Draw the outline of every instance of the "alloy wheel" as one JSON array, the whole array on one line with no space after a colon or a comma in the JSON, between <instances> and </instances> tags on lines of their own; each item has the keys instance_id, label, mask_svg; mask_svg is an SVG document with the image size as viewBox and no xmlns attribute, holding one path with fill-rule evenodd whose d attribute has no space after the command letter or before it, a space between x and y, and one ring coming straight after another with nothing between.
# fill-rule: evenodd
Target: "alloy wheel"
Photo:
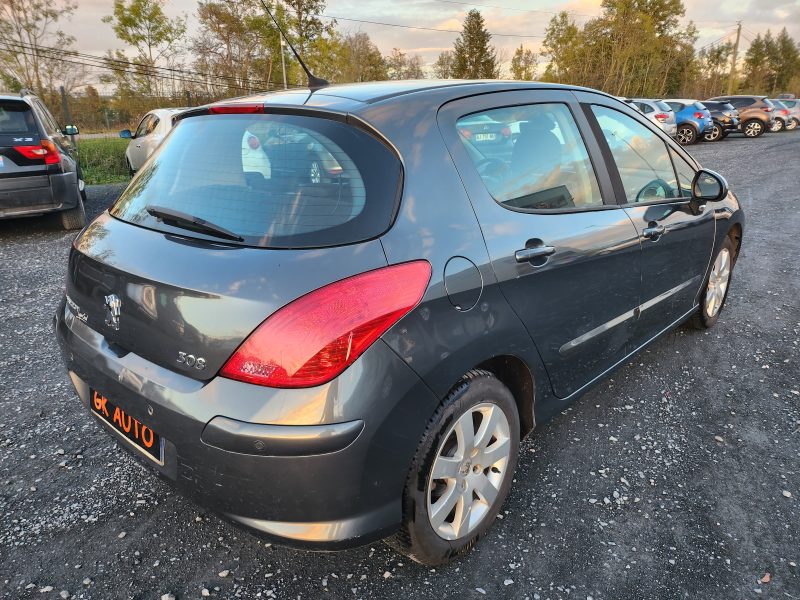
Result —
<instances>
[{"instance_id":1,"label":"alloy wheel","mask_svg":"<svg viewBox=\"0 0 800 600\"><path fill-rule=\"evenodd\" d=\"M780 119L776 119L773 125L770 129L771 132L779 132L784 128L784 124L783 123Z\"/></svg>"},{"instance_id":2,"label":"alloy wheel","mask_svg":"<svg viewBox=\"0 0 800 600\"><path fill-rule=\"evenodd\" d=\"M430 523L435 532L444 539L453 540L467 536L474 531L489 512L495 502L508 471L512 443L508 418L499 406L489 401L472 407L460 416L451 426L445 435L432 466L427 489L427 506Z\"/></svg>"},{"instance_id":3,"label":"alloy wheel","mask_svg":"<svg viewBox=\"0 0 800 600\"><path fill-rule=\"evenodd\" d=\"M800 122L796 119L792 119L787 123L786 127L787 131L795 130Z\"/></svg>"},{"instance_id":4,"label":"alloy wheel","mask_svg":"<svg viewBox=\"0 0 800 600\"><path fill-rule=\"evenodd\" d=\"M748 137L756 137L760 134L763 129L763 125L757 121L748 123L745 127L744 134Z\"/></svg>"},{"instance_id":5,"label":"alloy wheel","mask_svg":"<svg viewBox=\"0 0 800 600\"><path fill-rule=\"evenodd\" d=\"M722 128L718 125L714 124L709 132L704 135L705 140L712 142L717 140L721 137L722 133Z\"/></svg>"},{"instance_id":6,"label":"alloy wheel","mask_svg":"<svg viewBox=\"0 0 800 600\"><path fill-rule=\"evenodd\" d=\"M729 282L731 270L730 257L730 253L727 248L723 248L718 255L713 265L709 278L707 289L705 296L706 306L706 312L709 317L714 317L719 311L723 303Z\"/></svg>"},{"instance_id":7,"label":"alloy wheel","mask_svg":"<svg viewBox=\"0 0 800 600\"><path fill-rule=\"evenodd\" d=\"M695 135L694 130L689 127L683 127L678 129L676 137L678 141L681 145L687 145L693 143Z\"/></svg>"}]
</instances>

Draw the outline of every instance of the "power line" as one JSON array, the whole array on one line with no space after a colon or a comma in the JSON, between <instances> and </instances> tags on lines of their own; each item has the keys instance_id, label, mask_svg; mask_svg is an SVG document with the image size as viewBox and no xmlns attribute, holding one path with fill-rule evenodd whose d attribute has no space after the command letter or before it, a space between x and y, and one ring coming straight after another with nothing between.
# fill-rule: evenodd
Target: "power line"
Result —
<instances>
[{"instance_id":1,"label":"power line","mask_svg":"<svg viewBox=\"0 0 800 600\"><path fill-rule=\"evenodd\" d=\"M455 30L427 27L406 25L394 23L383 22L329 15L319 15L319 17L335 20L363 23L384 26L408 29L448 33L461 34L462 30ZM496 37L531 38L544 38L544 35L530 35L503 33L499 33L489 32L491 36Z\"/></svg>"},{"instance_id":2,"label":"power line","mask_svg":"<svg viewBox=\"0 0 800 600\"><path fill-rule=\"evenodd\" d=\"M488 4L480 4L455 0L435 0L435 1L444 3L485 8L491 8L526 13L533 12L554 15L560 14L560 12L566 12L571 15L576 16L594 18L601 15L592 15L577 13L570 11L551 11L536 9L506 7Z\"/></svg>"},{"instance_id":3,"label":"power line","mask_svg":"<svg viewBox=\"0 0 800 600\"><path fill-rule=\"evenodd\" d=\"M163 75L156 73L149 74L135 71L120 67L111 67L105 64L89 64L75 60L70 60L63 57L51 57L51 59L64 63L73 65L96 68L102 68L114 71L121 71L127 74L136 75L148 75L155 78L165 80L181 83L192 83L200 85L212 85L221 86L225 85L229 88L242 91L246 91L255 93L258 91L250 86L230 83L226 84L217 83L184 77L177 77L169 75ZM28 56L38 56L33 52L27 52L23 50L15 49L15 52ZM277 82L269 82L269 86L278 86Z\"/></svg>"},{"instance_id":4,"label":"power line","mask_svg":"<svg viewBox=\"0 0 800 600\"><path fill-rule=\"evenodd\" d=\"M20 42L10 42L0 41L0 44L27 56L43 56L51 60L64 62L77 65L123 72L127 74L148 76L166 80L170 80L207 85L226 86L241 90L248 90L255 86L268 87L278 84L274 81L266 80L247 79L247 84L240 83L238 79L233 76L210 74L205 72L143 64L124 60L98 56L72 51L65 51L56 48L43 46L34 46ZM83 60L89 62L79 62L67 60L65 56ZM206 78L203 80L193 79L192 76ZM208 80L218 80L217 82Z\"/></svg>"},{"instance_id":5,"label":"power line","mask_svg":"<svg viewBox=\"0 0 800 600\"><path fill-rule=\"evenodd\" d=\"M224 80L226 85L238 85L238 79L233 76L212 74L191 70L157 66L122 60L117 58L103 57L73 51L44 46L35 46L21 42L15 41L8 42L0 40L0 44L12 47L19 47L33 53L26 55L35 56L43 55L52 60L63 60L63 55L88 60L93 64L77 63L86 66L94 66L111 70L117 70L131 72L128 68L134 68L136 74L140 74L163 78L170 78L175 74L182 76L196 76L211 79ZM275 83L270 81L248 79L249 84L263 85ZM247 88L239 86L242 90Z\"/></svg>"}]
</instances>

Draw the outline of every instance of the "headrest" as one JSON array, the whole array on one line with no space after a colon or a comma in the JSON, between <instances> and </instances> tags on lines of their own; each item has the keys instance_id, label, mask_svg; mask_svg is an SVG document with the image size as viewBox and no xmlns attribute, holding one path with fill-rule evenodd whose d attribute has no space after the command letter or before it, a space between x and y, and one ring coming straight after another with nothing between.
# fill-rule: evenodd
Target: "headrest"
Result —
<instances>
[{"instance_id":1,"label":"headrest","mask_svg":"<svg viewBox=\"0 0 800 600\"><path fill-rule=\"evenodd\" d=\"M549 114L543 114L539 113L532 116L528 121L520 123L520 134L524 135L530 132L539 131L537 132L548 131L553 131L555 124L552 118Z\"/></svg>"}]
</instances>

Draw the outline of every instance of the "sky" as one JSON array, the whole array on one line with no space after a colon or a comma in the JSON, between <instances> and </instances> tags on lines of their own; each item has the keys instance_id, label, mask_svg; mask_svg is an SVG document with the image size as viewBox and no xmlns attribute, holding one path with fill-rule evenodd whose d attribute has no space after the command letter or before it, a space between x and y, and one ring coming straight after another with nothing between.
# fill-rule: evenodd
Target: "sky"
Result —
<instances>
[{"instance_id":1,"label":"sky","mask_svg":"<svg viewBox=\"0 0 800 600\"><path fill-rule=\"evenodd\" d=\"M557 11L568 10L579 25L600 13L601 0L473 0L474 4L465 0L329 0L324 14L339 17L338 29L343 32L366 31L384 55L396 47L407 53L420 55L426 65L433 63L441 51L451 49L457 33L417 30L348 21L343 18L348 18L459 31L468 10L476 8L482 12L489 31L494 34L492 42L506 61L510 60L515 48L522 44L538 53L547 23ZM770 29L776 34L784 25L795 40L800 40L800 0L729 0L725 3L706 0L684 0L686 15L682 22L694 21L699 30L698 47L735 39L736 21L741 20L743 24L740 50L742 55L755 35ZM71 20L60 22L61 29L77 38L76 47L81 52L103 56L108 49L124 49L124 45L116 39L110 25L102 23L102 17L112 12L113 0L78 0L78 7ZM167 0L164 9L169 16L187 15L190 35L196 31L197 23L194 14L198 0Z\"/></svg>"}]
</instances>

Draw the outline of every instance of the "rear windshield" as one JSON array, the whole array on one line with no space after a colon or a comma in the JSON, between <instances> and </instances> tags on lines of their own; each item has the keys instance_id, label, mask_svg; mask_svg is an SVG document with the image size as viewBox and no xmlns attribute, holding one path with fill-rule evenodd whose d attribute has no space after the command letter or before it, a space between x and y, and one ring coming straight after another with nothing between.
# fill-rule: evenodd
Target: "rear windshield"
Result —
<instances>
[{"instance_id":1,"label":"rear windshield","mask_svg":"<svg viewBox=\"0 0 800 600\"><path fill-rule=\"evenodd\" d=\"M658 101L654 103L658 108L659 110L666 111L672 111L672 109L668 103L662 101Z\"/></svg>"},{"instance_id":2,"label":"rear windshield","mask_svg":"<svg viewBox=\"0 0 800 600\"><path fill-rule=\"evenodd\" d=\"M352 243L376 237L388 229L393 218L401 184L401 166L399 160L385 145L364 131L337 121L306 116L250 114L191 116L179 122L170 135L140 171L109 212L117 218L149 228L184 235L206 237L202 232L188 231L160 221L148 213L147 208L159 207L201 218L243 238L242 245L278 248L319 247Z\"/></svg>"},{"instance_id":3,"label":"rear windshield","mask_svg":"<svg viewBox=\"0 0 800 600\"><path fill-rule=\"evenodd\" d=\"M693 104L694 108L698 109L699 110L706 110L706 109L705 105L698 101Z\"/></svg>"},{"instance_id":4,"label":"rear windshield","mask_svg":"<svg viewBox=\"0 0 800 600\"><path fill-rule=\"evenodd\" d=\"M31 108L28 104L22 101L12 100L0 100L0 135L27 133L35 133L37 129Z\"/></svg>"},{"instance_id":5,"label":"rear windshield","mask_svg":"<svg viewBox=\"0 0 800 600\"><path fill-rule=\"evenodd\" d=\"M767 107L774 108L774 104L769 99L765 98L763 98L763 101Z\"/></svg>"}]
</instances>

